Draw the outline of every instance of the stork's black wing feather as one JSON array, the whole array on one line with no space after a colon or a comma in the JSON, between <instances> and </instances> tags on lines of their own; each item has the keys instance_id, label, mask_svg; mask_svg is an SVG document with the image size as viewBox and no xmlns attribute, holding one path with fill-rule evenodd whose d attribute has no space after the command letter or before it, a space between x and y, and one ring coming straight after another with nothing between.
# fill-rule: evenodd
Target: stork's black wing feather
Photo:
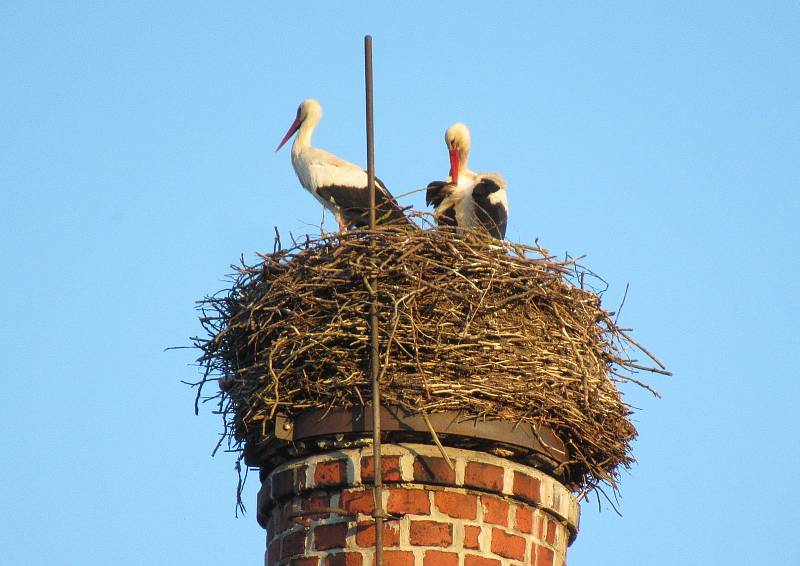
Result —
<instances>
[{"instance_id":1,"label":"stork's black wing feather","mask_svg":"<svg viewBox=\"0 0 800 566\"><path fill-rule=\"evenodd\" d=\"M475 203L475 213L478 221L495 239L503 239L505 236L508 218L508 209L501 203L491 203L490 196L503 188L493 179L488 177L483 177L474 187L472 193L473 199Z\"/></svg>"},{"instance_id":2,"label":"stork's black wing feather","mask_svg":"<svg viewBox=\"0 0 800 566\"><path fill-rule=\"evenodd\" d=\"M369 192L365 187L331 186L317 188L317 194L322 198L332 203L338 207L345 222L352 227L369 226ZM414 224L405 216L402 209L380 179L376 178L376 189L375 193L376 203L376 222L381 223L400 223L408 225Z\"/></svg>"},{"instance_id":3,"label":"stork's black wing feather","mask_svg":"<svg viewBox=\"0 0 800 566\"><path fill-rule=\"evenodd\" d=\"M442 206L445 200L451 193L453 188L453 184L443 181L433 181L427 186L426 195L426 204L434 206L435 210L434 215L439 226L457 226L456 213L454 203L451 201L446 208Z\"/></svg>"},{"instance_id":4,"label":"stork's black wing feather","mask_svg":"<svg viewBox=\"0 0 800 566\"><path fill-rule=\"evenodd\" d=\"M446 197L448 192L444 188L449 184L443 181L433 181L428 184L426 192L426 204L430 206L438 207Z\"/></svg>"}]
</instances>

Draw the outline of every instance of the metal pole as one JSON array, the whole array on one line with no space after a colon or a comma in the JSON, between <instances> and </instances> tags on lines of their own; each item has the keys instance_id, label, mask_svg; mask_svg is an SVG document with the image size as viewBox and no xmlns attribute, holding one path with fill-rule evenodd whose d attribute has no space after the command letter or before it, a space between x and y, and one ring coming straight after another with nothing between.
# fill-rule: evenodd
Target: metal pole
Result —
<instances>
[{"instance_id":1,"label":"metal pole","mask_svg":"<svg viewBox=\"0 0 800 566\"><path fill-rule=\"evenodd\" d=\"M377 277L373 272L370 284L372 293L370 309L370 363L372 394L373 426L374 509L373 514L375 522L375 556L374 565L382 566L383 542L383 523L385 516L382 500L381 428L380 423L380 387L378 382L379 370L379 346L377 296ZM366 35L364 39L365 59L366 119L368 188L370 196L369 224L372 231L376 228L376 207L374 157L373 95L372 64L372 36ZM375 270L375 238L371 237L370 246L371 260L371 268Z\"/></svg>"}]
</instances>

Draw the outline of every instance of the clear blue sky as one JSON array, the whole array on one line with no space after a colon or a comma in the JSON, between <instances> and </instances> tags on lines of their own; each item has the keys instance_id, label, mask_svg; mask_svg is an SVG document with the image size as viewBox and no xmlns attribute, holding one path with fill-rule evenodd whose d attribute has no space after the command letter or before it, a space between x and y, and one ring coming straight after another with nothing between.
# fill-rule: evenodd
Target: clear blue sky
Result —
<instances>
[{"instance_id":1,"label":"clear blue sky","mask_svg":"<svg viewBox=\"0 0 800 566\"><path fill-rule=\"evenodd\" d=\"M253 512L258 475L252 475L245 494L251 514L234 519L234 457L209 457L221 426L209 411L193 416L191 391L178 381L197 378L192 350L162 352L199 332L193 301L222 287L229 264L272 246L273 226L298 234L317 231L321 209L295 180L287 151L273 153L302 98L317 97L326 109L314 143L363 164L362 37L374 35L378 173L396 195L447 174L443 129L456 120L472 127L474 170L498 170L507 178L512 208L508 237L577 255L612 284L605 303L612 309L631 283L622 321L666 362L676 377L651 381L665 396L659 401L630 389L641 439L634 446L639 462L622 480L621 517L585 504L581 534L570 551L570 565L798 564L798 370L798 215L800 211L800 7L794 2L625 3L542 7L529 2L375 5L335 3L74 3L0 3L0 233L3 375L0 543L4 565L260 564L265 544ZM419 193L402 202L423 206Z\"/></svg>"}]
</instances>

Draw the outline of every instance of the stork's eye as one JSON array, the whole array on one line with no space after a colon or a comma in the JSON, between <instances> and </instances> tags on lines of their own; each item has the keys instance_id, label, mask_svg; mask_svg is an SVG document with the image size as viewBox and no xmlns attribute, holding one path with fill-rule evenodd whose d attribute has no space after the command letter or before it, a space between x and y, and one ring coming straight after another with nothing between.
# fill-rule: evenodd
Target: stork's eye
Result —
<instances>
[{"instance_id":1,"label":"stork's eye","mask_svg":"<svg viewBox=\"0 0 800 566\"><path fill-rule=\"evenodd\" d=\"M297 110L296 117L299 118L301 113L302 107L303 106L299 106Z\"/></svg>"}]
</instances>

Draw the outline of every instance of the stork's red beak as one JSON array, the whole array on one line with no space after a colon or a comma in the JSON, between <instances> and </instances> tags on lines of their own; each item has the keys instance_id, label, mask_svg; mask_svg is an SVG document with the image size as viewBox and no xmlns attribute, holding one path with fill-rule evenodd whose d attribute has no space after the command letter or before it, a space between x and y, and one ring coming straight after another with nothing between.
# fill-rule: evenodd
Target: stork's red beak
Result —
<instances>
[{"instance_id":1,"label":"stork's red beak","mask_svg":"<svg viewBox=\"0 0 800 566\"><path fill-rule=\"evenodd\" d=\"M458 149L449 149L450 163L450 172L451 180L454 184L458 182L459 160Z\"/></svg>"},{"instance_id":2,"label":"stork's red beak","mask_svg":"<svg viewBox=\"0 0 800 566\"><path fill-rule=\"evenodd\" d=\"M299 128L302 122L302 121L298 116L292 124L286 134L277 147L276 152L279 151L288 140Z\"/></svg>"}]
</instances>

